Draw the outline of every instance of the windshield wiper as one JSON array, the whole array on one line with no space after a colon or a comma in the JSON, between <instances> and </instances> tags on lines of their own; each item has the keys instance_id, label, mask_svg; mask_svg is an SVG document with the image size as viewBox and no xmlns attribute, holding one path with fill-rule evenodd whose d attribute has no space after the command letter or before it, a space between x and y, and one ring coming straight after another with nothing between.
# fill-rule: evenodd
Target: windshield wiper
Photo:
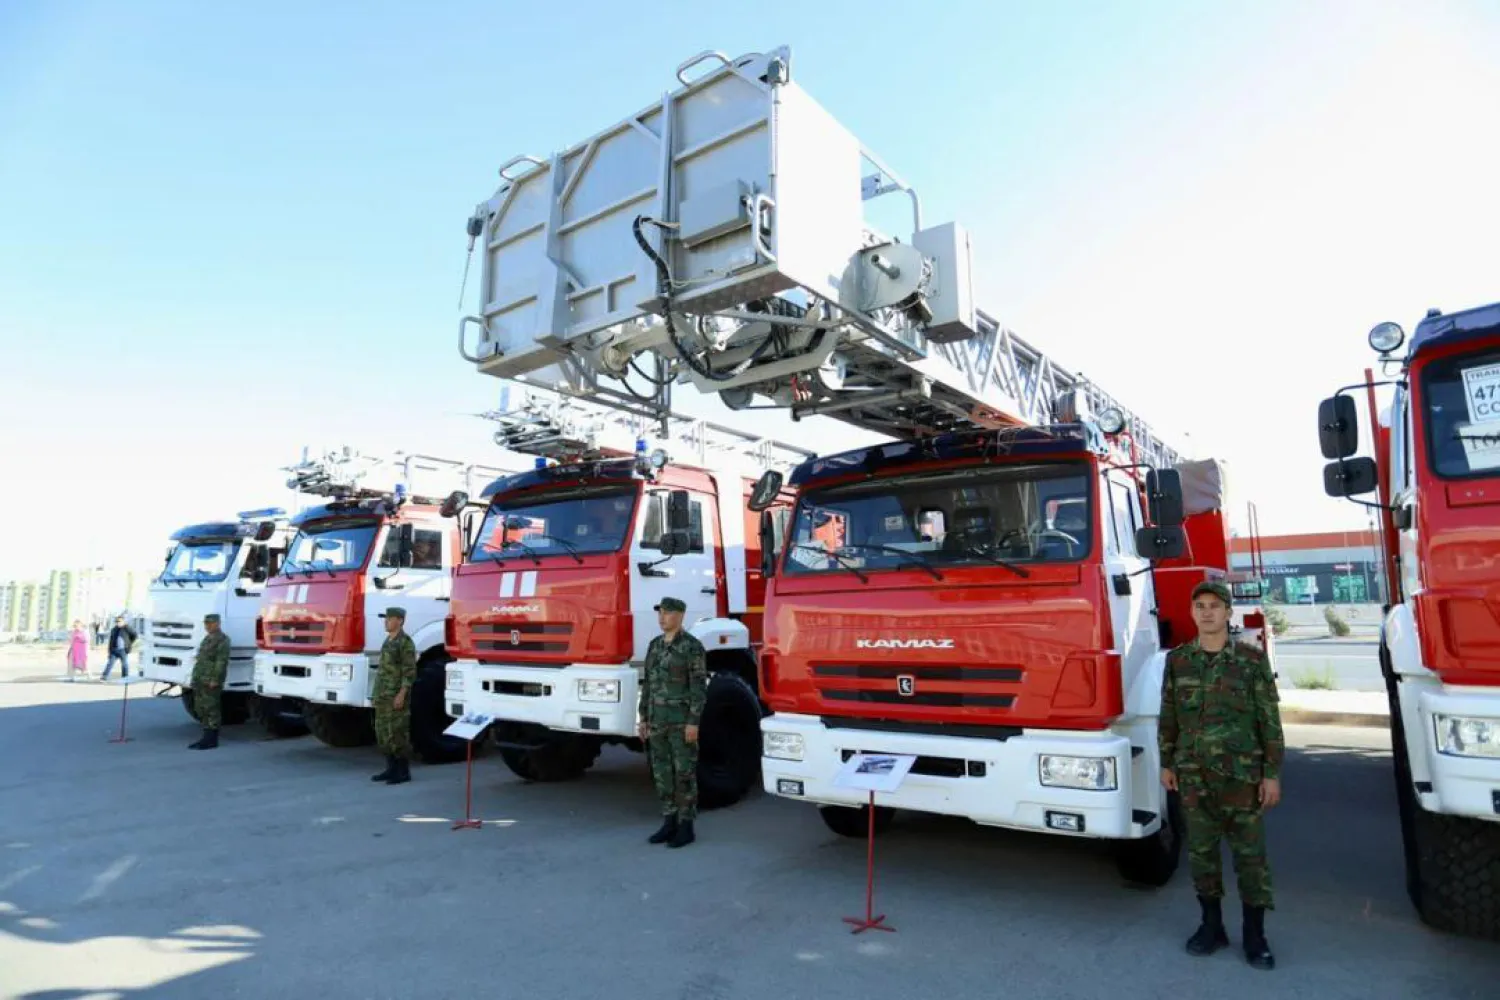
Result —
<instances>
[{"instance_id":1,"label":"windshield wiper","mask_svg":"<svg viewBox=\"0 0 1500 1000\"><path fill-rule=\"evenodd\" d=\"M523 550L533 561L537 565L541 564L540 556L529 546L524 542L517 540L503 539L501 543L501 556L506 548L517 547Z\"/></svg>"},{"instance_id":2,"label":"windshield wiper","mask_svg":"<svg viewBox=\"0 0 1500 1000\"><path fill-rule=\"evenodd\" d=\"M842 566L852 572L864 583L869 583L869 577L846 556L835 550L830 550L818 545L814 545L806 543L794 543L792 548L809 550L834 559Z\"/></svg>"},{"instance_id":3,"label":"windshield wiper","mask_svg":"<svg viewBox=\"0 0 1500 1000\"><path fill-rule=\"evenodd\" d=\"M1029 571L1011 561L973 545L965 545L961 551L982 558L1011 571L1022 578L1026 578L1031 575Z\"/></svg>"},{"instance_id":4,"label":"windshield wiper","mask_svg":"<svg viewBox=\"0 0 1500 1000\"><path fill-rule=\"evenodd\" d=\"M565 547L578 563L583 564L584 560L575 546L567 540L551 534L541 534L534 537L545 539L549 539Z\"/></svg>"},{"instance_id":5,"label":"windshield wiper","mask_svg":"<svg viewBox=\"0 0 1500 1000\"><path fill-rule=\"evenodd\" d=\"M941 573L925 558L916 553L895 547L872 543L851 543L840 547L844 549L870 549L892 553L905 558L933 576L936 580L940 581L944 579Z\"/></svg>"},{"instance_id":6,"label":"windshield wiper","mask_svg":"<svg viewBox=\"0 0 1500 1000\"><path fill-rule=\"evenodd\" d=\"M313 576L321 563L328 574L330 578L337 578L331 560L320 559L313 561L310 565L309 576Z\"/></svg>"}]
</instances>

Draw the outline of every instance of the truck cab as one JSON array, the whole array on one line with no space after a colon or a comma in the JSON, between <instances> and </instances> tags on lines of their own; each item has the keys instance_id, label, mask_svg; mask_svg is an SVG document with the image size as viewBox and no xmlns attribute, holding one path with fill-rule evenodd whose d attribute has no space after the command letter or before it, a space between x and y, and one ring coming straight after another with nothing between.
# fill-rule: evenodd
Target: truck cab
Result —
<instances>
[{"instance_id":1,"label":"truck cab","mask_svg":"<svg viewBox=\"0 0 1500 1000\"><path fill-rule=\"evenodd\" d=\"M1184 512L1178 471L1148 474L1115 454L1098 428L1083 423L956 433L921 442L885 445L817 459L793 471L796 505L783 529L766 516L762 534L783 537L767 592L761 693L773 713L762 722L764 787L769 793L816 803L830 829L858 837L866 830L865 792L836 783L842 764L858 751L915 756L910 776L876 809L876 826L889 823L896 808L963 816L985 825L1118 840L1120 869L1131 879L1161 885L1177 866L1181 830L1177 802L1161 788L1156 733L1165 649L1194 635L1187 597L1195 583L1226 573L1227 545L1219 497Z\"/></svg>"},{"instance_id":2,"label":"truck cab","mask_svg":"<svg viewBox=\"0 0 1500 1000\"><path fill-rule=\"evenodd\" d=\"M374 741L371 689L386 635L382 615L388 604L407 609L405 629L417 646L420 672L412 696L412 737L415 750L430 762L462 759L463 743L441 733L449 724L443 710L443 627L461 543L456 525L432 503L408 502L398 493L336 500L304 510L290 520L295 531L276 575L269 580L258 624L253 684L258 695L282 698L299 705L315 737L332 746L364 746Z\"/></svg>"},{"instance_id":3,"label":"truck cab","mask_svg":"<svg viewBox=\"0 0 1500 1000\"><path fill-rule=\"evenodd\" d=\"M715 471L658 459L649 463L643 454L554 463L539 458L536 469L497 480L484 490L480 505L470 510L467 557L456 572L448 633L447 701L449 715L482 714L495 718L490 734L507 766L527 780L561 780L582 775L610 742L641 750L637 735L640 670L650 641L659 634L655 606L666 596L686 602L685 629L704 643L711 675L700 743L700 800L706 809L738 800L757 781L760 704L756 695L755 658L760 640L764 584L754 517L744 506L753 481L733 471Z\"/></svg>"},{"instance_id":4,"label":"truck cab","mask_svg":"<svg viewBox=\"0 0 1500 1000\"><path fill-rule=\"evenodd\" d=\"M1410 897L1424 920L1437 928L1500 940L1500 899L1484 887L1500 881L1500 303L1448 315L1432 310L1416 328L1404 355L1405 333L1396 323L1382 323L1369 332L1369 341L1390 379L1378 383L1367 370L1364 385L1374 439L1374 457L1354 457L1359 449L1357 407L1347 388L1321 404L1318 421L1326 492L1340 498L1373 495L1380 522L1389 596L1381 628L1380 659L1390 701L1394 767ZM1377 412L1375 387L1394 385L1389 408Z\"/></svg>"},{"instance_id":5,"label":"truck cab","mask_svg":"<svg viewBox=\"0 0 1500 1000\"><path fill-rule=\"evenodd\" d=\"M240 512L236 519L192 524L174 532L162 571L150 584L140 671L145 678L179 687L185 710L195 719L191 678L198 645L204 637L203 616L213 613L221 616L221 629L230 638L231 650L222 708L225 723L238 724L256 717L276 735L295 735L305 731L295 706L286 706L273 697L262 699L253 690L256 620L268 579L276 575L293 532L280 508Z\"/></svg>"}]
</instances>

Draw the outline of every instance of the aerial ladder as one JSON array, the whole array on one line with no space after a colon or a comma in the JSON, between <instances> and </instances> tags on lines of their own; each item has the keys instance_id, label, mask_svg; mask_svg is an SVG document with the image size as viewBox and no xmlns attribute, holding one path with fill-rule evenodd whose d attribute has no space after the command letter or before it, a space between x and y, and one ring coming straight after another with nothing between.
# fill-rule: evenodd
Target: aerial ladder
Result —
<instances>
[{"instance_id":1,"label":"aerial ladder","mask_svg":"<svg viewBox=\"0 0 1500 1000\"><path fill-rule=\"evenodd\" d=\"M729 409L779 408L796 420L821 414L870 432L907 441L965 429L1042 425L1060 419L1097 418L1107 432L1128 434L1137 463L1169 468L1182 457L1139 416L1085 377L1070 371L975 306L969 234L957 223L924 227L919 194L793 82L791 52L785 47L732 59L719 52L701 52L677 68L679 86L639 112L550 157L517 156L500 167L501 185L468 219L469 249L481 248L479 309L459 323L459 352L481 372L619 409L670 434L673 386L681 383L718 396ZM864 221L865 205L894 193L910 198L913 230L905 240L878 232Z\"/></svg>"},{"instance_id":2,"label":"aerial ladder","mask_svg":"<svg viewBox=\"0 0 1500 1000\"><path fill-rule=\"evenodd\" d=\"M302 495L361 503L371 508L383 500L438 505L455 490L475 495L486 484L516 470L401 451L378 455L364 453L346 445L315 453L305 446L300 460L282 469L289 474L284 484L288 489Z\"/></svg>"}]
</instances>

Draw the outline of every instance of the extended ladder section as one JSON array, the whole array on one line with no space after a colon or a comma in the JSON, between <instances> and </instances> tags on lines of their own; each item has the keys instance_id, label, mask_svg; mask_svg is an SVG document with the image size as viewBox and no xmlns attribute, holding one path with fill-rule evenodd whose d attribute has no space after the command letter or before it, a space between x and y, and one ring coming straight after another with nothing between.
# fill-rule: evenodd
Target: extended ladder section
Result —
<instances>
[{"instance_id":1,"label":"extended ladder section","mask_svg":"<svg viewBox=\"0 0 1500 1000\"><path fill-rule=\"evenodd\" d=\"M642 110L552 157L519 156L500 168L501 186L469 219L470 247L482 247L479 310L459 323L459 351L482 372L581 397L654 421L668 417L673 383L689 383L740 410L761 399L789 410L795 419L820 413L868 431L908 440L968 428L997 428L1094 418L1107 430L1128 428L1140 461L1161 467L1180 457L1138 415L1005 328L975 305L969 237L957 223L924 227L918 195L794 82L789 49L731 57L704 52L677 68L678 87ZM879 233L865 218L866 204L893 194L909 198L913 230L904 241Z\"/></svg>"},{"instance_id":2,"label":"extended ladder section","mask_svg":"<svg viewBox=\"0 0 1500 1000\"><path fill-rule=\"evenodd\" d=\"M517 470L403 452L382 456L367 455L344 446L311 458L306 448L300 461L284 470L290 474L286 482L288 488L305 495L351 500L371 499L385 497L401 498L415 502L437 504L456 489L477 496L482 487L495 479L511 474Z\"/></svg>"},{"instance_id":3,"label":"extended ladder section","mask_svg":"<svg viewBox=\"0 0 1500 1000\"><path fill-rule=\"evenodd\" d=\"M644 451L652 439L660 435L669 459L706 468L732 468L751 477L772 468L783 472L816 455L811 451L719 424L668 412L652 418L586 400L508 383L503 387L498 409L483 415L498 425L494 441L507 450L561 462L605 456L626 456Z\"/></svg>"}]
</instances>

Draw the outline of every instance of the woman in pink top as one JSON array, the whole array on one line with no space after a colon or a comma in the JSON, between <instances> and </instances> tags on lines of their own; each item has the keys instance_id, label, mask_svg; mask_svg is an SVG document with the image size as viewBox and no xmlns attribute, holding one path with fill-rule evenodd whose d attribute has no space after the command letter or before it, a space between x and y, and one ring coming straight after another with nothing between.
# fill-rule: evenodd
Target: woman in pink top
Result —
<instances>
[{"instance_id":1,"label":"woman in pink top","mask_svg":"<svg viewBox=\"0 0 1500 1000\"><path fill-rule=\"evenodd\" d=\"M87 676L88 635L79 620L73 622L68 650L69 682L73 681L76 674Z\"/></svg>"}]
</instances>

